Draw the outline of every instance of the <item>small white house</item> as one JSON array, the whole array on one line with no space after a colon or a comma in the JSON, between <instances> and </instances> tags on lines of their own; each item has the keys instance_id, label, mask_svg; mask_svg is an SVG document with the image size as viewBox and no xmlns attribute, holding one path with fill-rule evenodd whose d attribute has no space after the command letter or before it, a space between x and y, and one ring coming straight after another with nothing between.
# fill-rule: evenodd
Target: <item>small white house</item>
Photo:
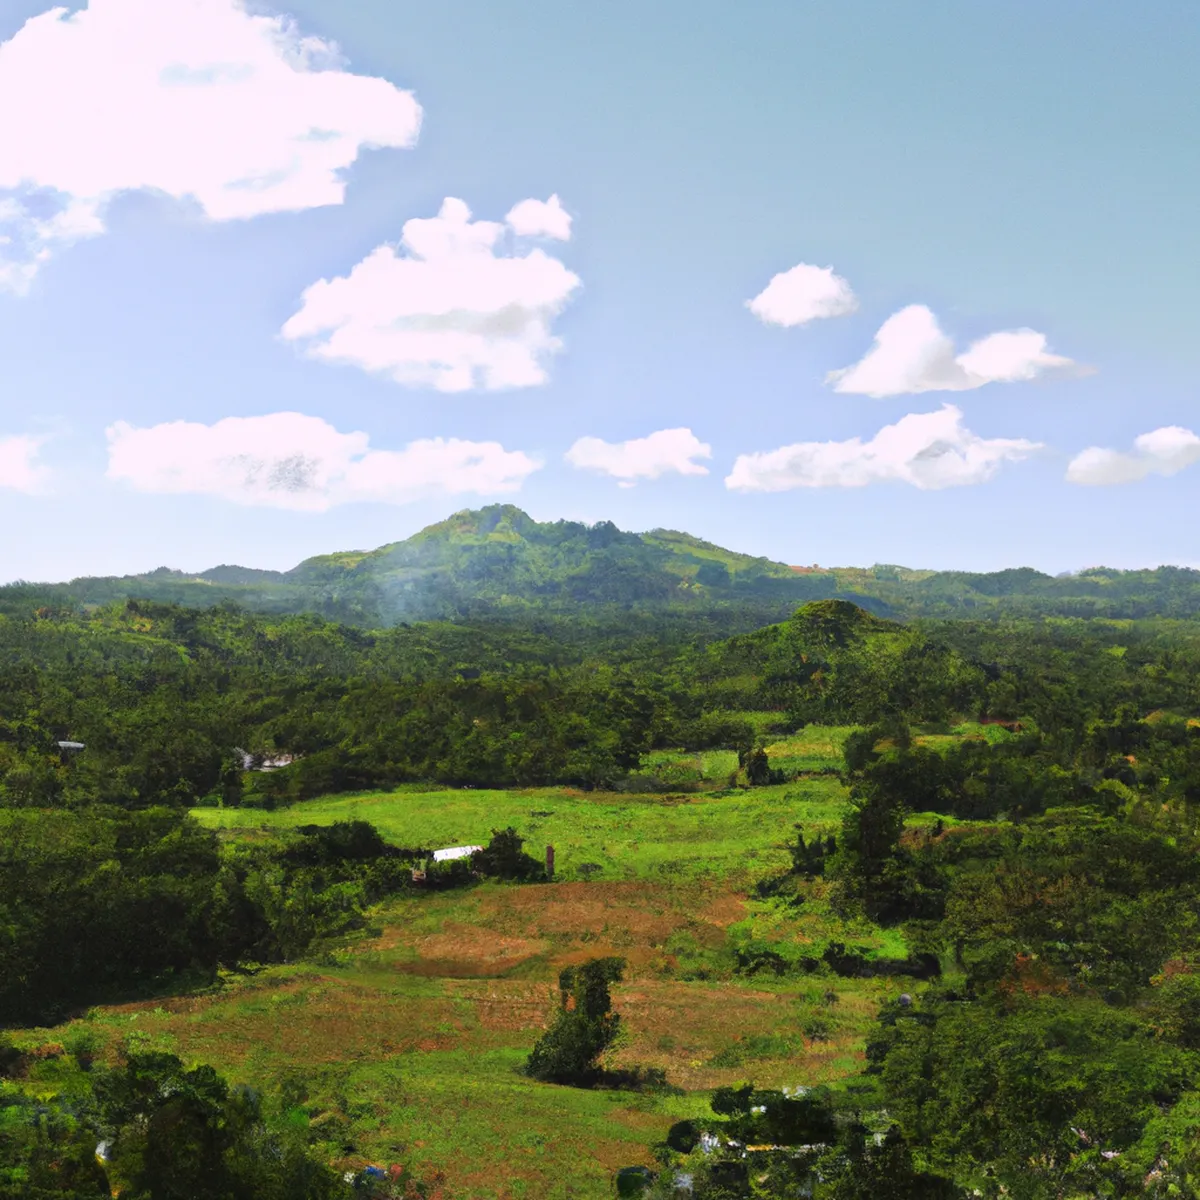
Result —
<instances>
[{"instance_id":1,"label":"small white house","mask_svg":"<svg viewBox=\"0 0 1200 1200\"><path fill-rule=\"evenodd\" d=\"M476 852L481 851L484 847L477 845L466 845L441 849L434 851L433 858L435 862L442 862L465 858Z\"/></svg>"}]
</instances>

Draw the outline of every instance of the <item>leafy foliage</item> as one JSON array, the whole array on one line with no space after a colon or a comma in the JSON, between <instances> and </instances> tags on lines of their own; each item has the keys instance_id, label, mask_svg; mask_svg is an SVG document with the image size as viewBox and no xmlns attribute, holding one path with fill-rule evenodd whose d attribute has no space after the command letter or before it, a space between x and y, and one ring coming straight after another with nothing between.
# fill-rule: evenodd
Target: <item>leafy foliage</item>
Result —
<instances>
[{"instance_id":1,"label":"leafy foliage","mask_svg":"<svg viewBox=\"0 0 1200 1200\"><path fill-rule=\"evenodd\" d=\"M135 1200L348 1200L354 1193L332 1169L316 1160L308 1148L303 1112L288 1112L246 1087L231 1087L210 1066L187 1068L175 1056L164 1054L132 1054L118 1070L100 1070L75 1078L71 1095L36 1104L0 1082L0 1197L24 1200L82 1200L118 1194Z\"/></svg>"},{"instance_id":2,"label":"leafy foliage","mask_svg":"<svg viewBox=\"0 0 1200 1200\"><path fill-rule=\"evenodd\" d=\"M741 1085L714 1094L712 1117L672 1131L657 1188L691 1171L697 1195L959 1196L963 1189L1030 1200L1075 1196L1197 1195L1200 1019L1197 923L1200 919L1200 629L1163 615L1195 612L1196 573L925 575L894 569L802 575L664 531L632 536L609 526L541 525L508 507L453 519L373 554L328 556L276 577L224 567L198 583L171 574L0 593L0 1022L49 1021L93 1002L212 982L221 967L294 959L363 927L371 904L410 887L429 848L394 846L360 820L223 843L184 812L189 806L275 808L322 794L414 782L519 789L548 783L611 792L578 804L623 815L628 792L720 785L727 813L778 805L782 830L802 814L783 790L751 791L825 770L830 794L850 796L841 829L797 827L787 849L792 870L758 888L766 920L736 931L723 951L728 973L908 974L912 993L883 1007L864 1077L842 1089L790 1095ZM139 1057L43 1100L9 1085L0 1097L1 1195L206 1195L338 1195L343 1182L311 1162L300 1116L177 1059ZM594 1084L621 1028L610 993L625 964L605 957L563 971L555 1019L529 1054L528 1075L542 1082ZM485 851L425 870L426 891L473 880L542 881L543 865L524 849L518 809L488 809L475 829L497 826ZM809 760L770 737L832 722L849 727L843 769ZM831 905L842 924L809 954L762 933L764 926ZM828 1037L837 1017L818 1009L796 1024L808 1041ZM744 1062L750 1048L796 1044L763 1033L737 1042L723 1066ZM865 922L887 927L888 958L858 943ZM462 623L380 626L411 614L453 616ZM673 836L704 823L675 809ZM265 612L208 602L236 594ZM107 1166L91 1152L101 1135L112 1144ZM886 614L939 614L903 625Z\"/></svg>"},{"instance_id":3,"label":"leafy foliage","mask_svg":"<svg viewBox=\"0 0 1200 1200\"><path fill-rule=\"evenodd\" d=\"M481 874L492 878L511 881L541 880L545 878L545 868L538 860L523 850L524 840L513 827L502 830L494 830L488 845L473 855L473 865Z\"/></svg>"},{"instance_id":4,"label":"leafy foliage","mask_svg":"<svg viewBox=\"0 0 1200 1200\"><path fill-rule=\"evenodd\" d=\"M162 808L131 811L97 805L74 810L0 809L0 1022L49 1021L80 1005L103 998L139 994L171 983L210 982L220 964L293 958L316 940L359 926L368 903L411 884L411 867L425 852L386 846L369 824L350 823L300 832L286 842L220 853L216 837L181 811Z\"/></svg>"},{"instance_id":5,"label":"leafy foliage","mask_svg":"<svg viewBox=\"0 0 1200 1200\"><path fill-rule=\"evenodd\" d=\"M810 1195L820 1200L859 1200L868 1196L895 1200L960 1200L965 1194L950 1178L918 1168L900 1128L893 1124L874 1137L864 1124L857 1100L824 1088L789 1091L768 1090L748 1085L718 1088L711 1099L712 1112L723 1120L681 1122L672 1128L659 1152L666 1168L644 1193L652 1197L672 1197L680 1177L689 1178L694 1196L725 1200L738 1198Z\"/></svg>"},{"instance_id":6,"label":"leafy foliage","mask_svg":"<svg viewBox=\"0 0 1200 1200\"><path fill-rule=\"evenodd\" d=\"M560 1005L554 1022L538 1041L531 1052L526 1069L533 1078L549 1082L584 1086L595 1081L599 1075L598 1060L615 1041L620 1027L620 1018L612 1009L610 985L621 980L625 967L625 960L614 956L590 960L578 966L565 968L559 975Z\"/></svg>"}]
</instances>

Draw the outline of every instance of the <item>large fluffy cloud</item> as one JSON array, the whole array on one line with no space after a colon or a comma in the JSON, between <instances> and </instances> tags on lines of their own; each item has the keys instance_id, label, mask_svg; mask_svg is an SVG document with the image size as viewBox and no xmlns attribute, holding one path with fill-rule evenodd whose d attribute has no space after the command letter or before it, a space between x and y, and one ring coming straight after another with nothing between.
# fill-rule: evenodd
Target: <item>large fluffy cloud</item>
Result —
<instances>
[{"instance_id":1,"label":"large fluffy cloud","mask_svg":"<svg viewBox=\"0 0 1200 1200\"><path fill-rule=\"evenodd\" d=\"M1123 452L1092 446L1075 457L1068 466L1066 478L1073 483L1085 485L1109 485L1136 482L1152 474L1171 476L1200 460L1200 438L1191 430L1178 426L1169 426L1156 429L1135 438L1132 452Z\"/></svg>"},{"instance_id":2,"label":"large fluffy cloud","mask_svg":"<svg viewBox=\"0 0 1200 1200\"><path fill-rule=\"evenodd\" d=\"M660 430L645 437L612 444L596 437L584 437L577 440L566 453L566 460L578 468L594 470L618 479L624 487L632 486L640 479L655 479L666 473L689 475L705 475L709 471L695 459L711 457L711 446L699 441L688 427Z\"/></svg>"},{"instance_id":3,"label":"large fluffy cloud","mask_svg":"<svg viewBox=\"0 0 1200 1200\"><path fill-rule=\"evenodd\" d=\"M229 220L342 202L345 170L365 147L410 146L418 136L422 112L413 95L384 80L348 73L331 43L302 35L287 18L250 14L239 0L91 0L86 8L70 14L60 6L30 20L0 49L0 185L0 283L21 291L56 247L104 230L104 206L118 192L147 189L194 202L212 220Z\"/></svg>"},{"instance_id":4,"label":"large fluffy cloud","mask_svg":"<svg viewBox=\"0 0 1200 1200\"><path fill-rule=\"evenodd\" d=\"M581 281L558 260L537 247L525 253L505 253L505 224L474 220L462 199L446 198L437 217L405 222L400 249L380 245L343 277L319 280L304 291L300 309L282 328L284 338L304 343L309 355L387 375L398 383L450 392L531 386L546 382L545 360L562 346L549 328ZM550 222L545 213L528 214L526 229L538 226L544 233Z\"/></svg>"},{"instance_id":5,"label":"large fluffy cloud","mask_svg":"<svg viewBox=\"0 0 1200 1200\"><path fill-rule=\"evenodd\" d=\"M922 305L911 305L894 314L878 329L872 349L855 365L828 373L827 380L838 393L870 395L877 398L938 390L955 391L973 390L989 383L1027 381L1049 373L1079 373L1081 369L1070 359L1047 352L1045 335L1026 328L992 334L972 344L967 351L956 356L953 341L942 331L932 310Z\"/></svg>"},{"instance_id":6,"label":"large fluffy cloud","mask_svg":"<svg viewBox=\"0 0 1200 1200\"><path fill-rule=\"evenodd\" d=\"M937 412L909 415L882 429L868 442L856 437L843 441L798 443L767 452L739 456L725 484L734 491L778 492L803 487L859 487L882 482L902 482L926 490L982 483L993 476L1002 463L1024 459L1042 448L1039 444L1022 439L984 439L964 427L960 409L946 404Z\"/></svg>"},{"instance_id":7,"label":"large fluffy cloud","mask_svg":"<svg viewBox=\"0 0 1200 1200\"><path fill-rule=\"evenodd\" d=\"M763 291L745 304L764 323L790 327L805 324L817 319L846 315L857 310L858 301L848 282L834 273L832 267L823 268L801 263L789 270L775 275Z\"/></svg>"},{"instance_id":8,"label":"large fluffy cloud","mask_svg":"<svg viewBox=\"0 0 1200 1200\"><path fill-rule=\"evenodd\" d=\"M342 433L320 418L288 411L250 418L226 418L211 425L177 421L140 429L119 421L107 430L109 452L108 477L147 493L190 493L217 496L240 504L322 512L335 505L358 501L404 503L430 496L469 494L489 495L514 492L541 464L521 451L507 451L498 443L435 438L416 441L399 451L371 450L367 433Z\"/></svg>"},{"instance_id":9,"label":"large fluffy cloud","mask_svg":"<svg viewBox=\"0 0 1200 1200\"><path fill-rule=\"evenodd\" d=\"M43 439L27 435L18 435L0 438L0 488L12 489L31 494L36 494L45 490L48 482L49 472L39 461L39 454Z\"/></svg>"}]
</instances>

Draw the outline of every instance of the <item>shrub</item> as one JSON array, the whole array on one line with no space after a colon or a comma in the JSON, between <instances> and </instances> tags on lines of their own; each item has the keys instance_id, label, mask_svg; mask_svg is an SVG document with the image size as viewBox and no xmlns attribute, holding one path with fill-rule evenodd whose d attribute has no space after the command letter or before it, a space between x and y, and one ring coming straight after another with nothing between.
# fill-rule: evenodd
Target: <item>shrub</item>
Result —
<instances>
[{"instance_id":1,"label":"shrub","mask_svg":"<svg viewBox=\"0 0 1200 1200\"><path fill-rule=\"evenodd\" d=\"M591 960L579 966L565 968L559 975L560 1005L554 1023L536 1043L527 1062L526 1070L530 1076L543 1081L583 1086L597 1078L599 1057L613 1044L619 1030L619 1017L612 1009L609 985L622 979L625 966L624 958L606 957Z\"/></svg>"},{"instance_id":2,"label":"shrub","mask_svg":"<svg viewBox=\"0 0 1200 1200\"><path fill-rule=\"evenodd\" d=\"M527 881L545 878L544 865L523 850L523 840L513 827L501 831L493 830L491 840L485 848L472 856L472 866L483 875L505 880Z\"/></svg>"}]
</instances>

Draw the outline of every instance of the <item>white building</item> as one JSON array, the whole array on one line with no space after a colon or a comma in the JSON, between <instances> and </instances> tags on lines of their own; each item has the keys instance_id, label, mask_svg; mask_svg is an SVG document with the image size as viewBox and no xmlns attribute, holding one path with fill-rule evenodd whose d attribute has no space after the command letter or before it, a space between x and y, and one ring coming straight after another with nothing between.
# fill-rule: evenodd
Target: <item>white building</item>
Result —
<instances>
[{"instance_id":1,"label":"white building","mask_svg":"<svg viewBox=\"0 0 1200 1200\"><path fill-rule=\"evenodd\" d=\"M441 862L465 858L476 852L481 851L484 847L477 845L466 845L441 849L434 851L433 858L435 862Z\"/></svg>"}]
</instances>

